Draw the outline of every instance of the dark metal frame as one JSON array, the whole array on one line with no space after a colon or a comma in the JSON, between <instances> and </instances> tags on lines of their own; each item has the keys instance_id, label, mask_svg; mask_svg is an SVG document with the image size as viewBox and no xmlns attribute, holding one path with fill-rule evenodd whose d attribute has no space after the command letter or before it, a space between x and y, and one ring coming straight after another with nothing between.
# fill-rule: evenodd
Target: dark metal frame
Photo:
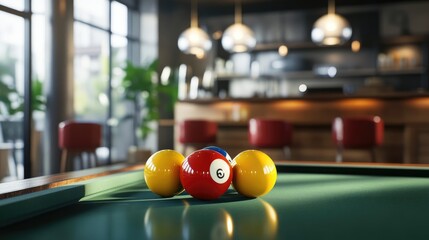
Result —
<instances>
[{"instance_id":1,"label":"dark metal frame","mask_svg":"<svg viewBox=\"0 0 429 240\"><path fill-rule=\"evenodd\" d=\"M32 25L31 16L32 18L31 0L25 0L25 8L29 15L25 20L25 35L24 66L25 77L24 104L24 132L23 136L24 144L23 164L24 172L24 178L32 178L31 152L32 114L31 104L32 94L32 30Z\"/></svg>"}]
</instances>

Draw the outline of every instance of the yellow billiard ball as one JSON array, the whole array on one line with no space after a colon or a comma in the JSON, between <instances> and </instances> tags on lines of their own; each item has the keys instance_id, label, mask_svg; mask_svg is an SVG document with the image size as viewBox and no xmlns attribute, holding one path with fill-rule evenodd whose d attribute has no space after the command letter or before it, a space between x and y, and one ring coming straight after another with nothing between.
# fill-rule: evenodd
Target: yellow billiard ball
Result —
<instances>
[{"instance_id":1,"label":"yellow billiard ball","mask_svg":"<svg viewBox=\"0 0 429 240\"><path fill-rule=\"evenodd\" d=\"M171 197L176 195L182 192L183 188L180 179L180 169L183 162L185 158L182 154L176 151L172 150L162 150L153 154L147 161L144 170L144 177L147 185L150 190L154 193L159 195L163 197Z\"/></svg>"},{"instance_id":2,"label":"yellow billiard ball","mask_svg":"<svg viewBox=\"0 0 429 240\"><path fill-rule=\"evenodd\" d=\"M249 197L258 197L266 194L271 191L274 186L276 182L277 176L277 172L276 167L272 159L268 155L261 151L255 150L247 150L238 154L234 159L236 164L233 170L233 187L242 195Z\"/></svg>"}]
</instances>

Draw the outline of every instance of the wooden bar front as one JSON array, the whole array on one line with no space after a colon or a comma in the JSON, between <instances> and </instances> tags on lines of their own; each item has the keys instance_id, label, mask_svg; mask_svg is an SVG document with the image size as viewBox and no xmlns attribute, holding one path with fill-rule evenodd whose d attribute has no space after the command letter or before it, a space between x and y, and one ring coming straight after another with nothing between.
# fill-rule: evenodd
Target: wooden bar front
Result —
<instances>
[{"instance_id":1,"label":"wooden bar front","mask_svg":"<svg viewBox=\"0 0 429 240\"><path fill-rule=\"evenodd\" d=\"M397 94L374 97L370 96L348 97L342 96L330 96L271 99L227 99L193 100L180 101L176 104L175 113L175 148L180 151L182 147L178 141L178 134L177 123L186 119L209 119L219 122L217 144L229 152L233 156L246 149L251 149L247 137L247 120L253 117L283 119L292 123L294 127L293 136L293 145L291 149L293 160L320 161L334 161L336 151L332 141L331 132L331 124L333 119L338 116L380 116L385 122L385 135L384 144L377 151L377 162L406 163L429 163L429 95L424 94L420 95ZM350 150L345 152L344 161L370 162L370 152L359 150ZM274 159L285 159L281 151L264 149Z\"/></svg>"}]
</instances>

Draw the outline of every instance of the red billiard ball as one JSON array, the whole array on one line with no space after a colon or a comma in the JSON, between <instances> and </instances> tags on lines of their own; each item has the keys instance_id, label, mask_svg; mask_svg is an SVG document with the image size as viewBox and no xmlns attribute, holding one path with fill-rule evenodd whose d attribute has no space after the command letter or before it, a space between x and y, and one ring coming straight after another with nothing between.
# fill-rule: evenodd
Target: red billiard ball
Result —
<instances>
[{"instance_id":1,"label":"red billiard ball","mask_svg":"<svg viewBox=\"0 0 429 240\"><path fill-rule=\"evenodd\" d=\"M231 185L233 172L230 164L226 158L221 154L215 151L204 149L198 150L190 154L184 161L180 170L180 179L185 191L195 198L202 200L212 200L218 198L225 193L229 186Z\"/></svg>"}]
</instances>

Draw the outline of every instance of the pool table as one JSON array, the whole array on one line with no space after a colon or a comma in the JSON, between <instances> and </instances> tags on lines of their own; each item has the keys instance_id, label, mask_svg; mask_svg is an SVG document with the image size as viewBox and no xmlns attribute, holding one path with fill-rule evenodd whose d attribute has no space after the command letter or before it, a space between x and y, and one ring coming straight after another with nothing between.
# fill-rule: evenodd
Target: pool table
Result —
<instances>
[{"instance_id":1,"label":"pool table","mask_svg":"<svg viewBox=\"0 0 429 240\"><path fill-rule=\"evenodd\" d=\"M143 167L117 172L42 190L7 198L0 200L0 239L251 239L429 239L429 179L426 175L428 170L410 168L408 174L400 174L401 170L382 167L377 171L374 167L332 166L306 166L283 163L277 163L278 176L276 184L272 191L266 195L258 198L246 198L240 195L231 188L219 199L212 201L201 201L193 198L185 192L172 198L162 198L149 191L144 182Z\"/></svg>"}]
</instances>

